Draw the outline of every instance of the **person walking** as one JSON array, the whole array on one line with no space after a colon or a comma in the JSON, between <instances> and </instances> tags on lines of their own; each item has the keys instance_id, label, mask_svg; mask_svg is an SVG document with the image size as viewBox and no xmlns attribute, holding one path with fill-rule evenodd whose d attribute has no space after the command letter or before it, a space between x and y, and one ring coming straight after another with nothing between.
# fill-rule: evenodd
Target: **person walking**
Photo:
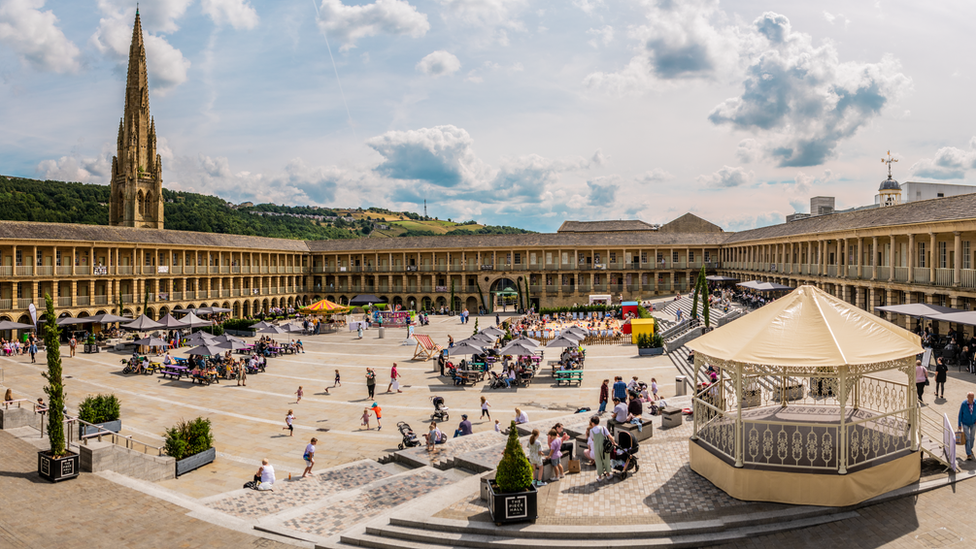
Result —
<instances>
[{"instance_id":1,"label":"person walking","mask_svg":"<svg viewBox=\"0 0 976 549\"><path fill-rule=\"evenodd\" d=\"M925 387L928 383L928 371L922 364L921 360L917 360L915 372L917 393L919 402L924 404L923 396Z\"/></svg>"},{"instance_id":2,"label":"person walking","mask_svg":"<svg viewBox=\"0 0 976 549\"><path fill-rule=\"evenodd\" d=\"M341 385L340 377L340 373L338 369L337 368L335 371L335 378L333 388L342 386Z\"/></svg>"},{"instance_id":3,"label":"person walking","mask_svg":"<svg viewBox=\"0 0 976 549\"><path fill-rule=\"evenodd\" d=\"M609 379L604 379L600 388L599 399L599 410L598 410L600 414L605 413L607 404L609 400Z\"/></svg>"},{"instance_id":4,"label":"person walking","mask_svg":"<svg viewBox=\"0 0 976 549\"><path fill-rule=\"evenodd\" d=\"M77 344L77 340L73 334L69 341L69 356L71 357L75 357Z\"/></svg>"},{"instance_id":5,"label":"person walking","mask_svg":"<svg viewBox=\"0 0 976 549\"><path fill-rule=\"evenodd\" d=\"M368 392L368 398L373 399L374 397L376 381L376 377L375 372L371 369L367 367L366 380Z\"/></svg>"},{"instance_id":6,"label":"person walking","mask_svg":"<svg viewBox=\"0 0 976 549\"><path fill-rule=\"evenodd\" d=\"M314 465L315 445L317 443L317 439L313 437L306 447L303 457L306 463L306 467L301 478L305 478L307 475L311 475L311 472Z\"/></svg>"},{"instance_id":7,"label":"person walking","mask_svg":"<svg viewBox=\"0 0 976 549\"><path fill-rule=\"evenodd\" d=\"M237 386L246 386L247 366L247 361L242 360L237 369Z\"/></svg>"},{"instance_id":8,"label":"person walking","mask_svg":"<svg viewBox=\"0 0 976 549\"><path fill-rule=\"evenodd\" d=\"M480 419L484 419L487 415L487 419L491 420L490 414L488 410L491 406L488 402L485 396L481 396L481 415Z\"/></svg>"},{"instance_id":9,"label":"person walking","mask_svg":"<svg viewBox=\"0 0 976 549\"><path fill-rule=\"evenodd\" d=\"M627 396L627 388L626 383L623 382L621 376L615 376L615 380L612 388L613 390L613 397L622 401L625 401Z\"/></svg>"},{"instance_id":10,"label":"person walking","mask_svg":"<svg viewBox=\"0 0 976 549\"><path fill-rule=\"evenodd\" d=\"M296 392L297 397L296 404L300 402L303 396L303 387L299 386L298 390Z\"/></svg>"},{"instance_id":11,"label":"person walking","mask_svg":"<svg viewBox=\"0 0 976 549\"><path fill-rule=\"evenodd\" d=\"M528 441L528 447L527 451L529 463L534 467L533 484L539 488L548 484L543 480L544 460L544 452L540 435L540 431L534 428Z\"/></svg>"},{"instance_id":12,"label":"person walking","mask_svg":"<svg viewBox=\"0 0 976 549\"><path fill-rule=\"evenodd\" d=\"M554 428L550 430L548 434L550 451L549 456L549 461L553 471L553 476L548 482L556 482L564 477L564 472L561 462L562 452L561 454L562 439Z\"/></svg>"},{"instance_id":13,"label":"person walking","mask_svg":"<svg viewBox=\"0 0 976 549\"><path fill-rule=\"evenodd\" d=\"M369 408L364 408L363 414L361 418L361 427L365 426L366 430L370 430L370 412Z\"/></svg>"},{"instance_id":14,"label":"person walking","mask_svg":"<svg viewBox=\"0 0 976 549\"><path fill-rule=\"evenodd\" d=\"M377 427L377 431L380 431L382 427L381 422L382 415L382 411L378 404L374 402L371 407L376 416Z\"/></svg>"},{"instance_id":15,"label":"person walking","mask_svg":"<svg viewBox=\"0 0 976 549\"><path fill-rule=\"evenodd\" d=\"M945 398L944 394L945 384L947 377L948 367L942 357L937 359L936 370L936 377L935 396L937 397Z\"/></svg>"},{"instance_id":16,"label":"person walking","mask_svg":"<svg viewBox=\"0 0 976 549\"><path fill-rule=\"evenodd\" d=\"M399 388L399 384L398 379L400 376L397 369L397 364L394 362L391 371L391 381L386 392L390 394L394 388L398 394L403 392Z\"/></svg>"},{"instance_id":17,"label":"person walking","mask_svg":"<svg viewBox=\"0 0 976 549\"><path fill-rule=\"evenodd\" d=\"M29 347L29 352L31 357L31 361L32 363L36 363L36 359L37 347L35 339L31 339Z\"/></svg>"},{"instance_id":18,"label":"person walking","mask_svg":"<svg viewBox=\"0 0 976 549\"><path fill-rule=\"evenodd\" d=\"M612 477L612 471L610 465L610 455L605 452L605 441L609 440L613 446L614 442L606 427L600 425L600 417L595 415L590 418L590 424L589 433L593 440L592 455L596 467L598 480L608 479Z\"/></svg>"},{"instance_id":19,"label":"person walking","mask_svg":"<svg viewBox=\"0 0 976 549\"><path fill-rule=\"evenodd\" d=\"M974 409L974 392L969 392L965 401L961 404L957 423L965 438L966 461L974 460L973 450L974 438L976 435L976 409Z\"/></svg>"},{"instance_id":20,"label":"person walking","mask_svg":"<svg viewBox=\"0 0 976 549\"><path fill-rule=\"evenodd\" d=\"M296 418L293 413L293 409L289 409L285 417L286 427L283 428L283 430L287 429L290 433L289 436L293 436L293 422Z\"/></svg>"}]
</instances>

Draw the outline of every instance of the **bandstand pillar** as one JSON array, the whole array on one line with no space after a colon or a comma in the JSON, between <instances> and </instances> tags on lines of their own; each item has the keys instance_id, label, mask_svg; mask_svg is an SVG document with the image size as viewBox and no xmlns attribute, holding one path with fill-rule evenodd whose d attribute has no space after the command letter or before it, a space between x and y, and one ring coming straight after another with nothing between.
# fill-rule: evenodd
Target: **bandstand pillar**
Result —
<instances>
[{"instance_id":1,"label":"bandstand pillar","mask_svg":"<svg viewBox=\"0 0 976 549\"><path fill-rule=\"evenodd\" d=\"M736 377L735 382L735 389L737 398L736 407L736 416L734 440L735 467L741 468L744 464L743 450L743 439L744 435L742 417L743 395L743 385L742 381L743 371L743 365L737 362L735 372Z\"/></svg>"},{"instance_id":2,"label":"bandstand pillar","mask_svg":"<svg viewBox=\"0 0 976 549\"><path fill-rule=\"evenodd\" d=\"M847 397L847 367L839 368L838 384L840 415L838 435L838 473L842 475L847 474L847 433L845 427L846 412L845 408Z\"/></svg>"}]
</instances>

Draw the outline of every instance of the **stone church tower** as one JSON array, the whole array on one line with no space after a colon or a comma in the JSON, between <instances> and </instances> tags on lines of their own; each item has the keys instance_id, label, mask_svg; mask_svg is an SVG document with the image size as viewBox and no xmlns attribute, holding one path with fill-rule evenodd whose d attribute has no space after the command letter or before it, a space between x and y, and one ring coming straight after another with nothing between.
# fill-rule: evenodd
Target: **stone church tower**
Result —
<instances>
[{"instance_id":1,"label":"stone church tower","mask_svg":"<svg viewBox=\"0 0 976 549\"><path fill-rule=\"evenodd\" d=\"M145 228L164 229L164 204L162 194L162 169L161 158L156 151L156 137L154 121L150 116L146 56L139 13L137 9L129 55L124 113L120 123L117 147L117 156L113 158L110 209L110 225Z\"/></svg>"}]
</instances>

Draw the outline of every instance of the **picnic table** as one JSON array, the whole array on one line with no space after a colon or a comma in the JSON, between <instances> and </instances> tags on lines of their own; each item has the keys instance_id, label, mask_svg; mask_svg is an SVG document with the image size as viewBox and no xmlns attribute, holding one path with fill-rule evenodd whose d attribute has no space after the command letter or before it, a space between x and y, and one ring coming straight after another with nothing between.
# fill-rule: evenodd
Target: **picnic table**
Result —
<instances>
[{"instance_id":1,"label":"picnic table","mask_svg":"<svg viewBox=\"0 0 976 549\"><path fill-rule=\"evenodd\" d=\"M179 380L182 376L189 376L190 368L187 366L181 366L177 364L174 364L162 369L159 372L164 378L169 377L175 380Z\"/></svg>"},{"instance_id":2,"label":"picnic table","mask_svg":"<svg viewBox=\"0 0 976 549\"><path fill-rule=\"evenodd\" d=\"M457 372L462 381L462 385L469 383L473 384L484 380L485 372L481 370L472 369L470 370L458 370Z\"/></svg>"},{"instance_id":3,"label":"picnic table","mask_svg":"<svg viewBox=\"0 0 976 549\"><path fill-rule=\"evenodd\" d=\"M565 383L568 385L575 382L577 385L581 385L583 374L582 370L558 370L554 372L554 376L557 386Z\"/></svg>"}]
</instances>

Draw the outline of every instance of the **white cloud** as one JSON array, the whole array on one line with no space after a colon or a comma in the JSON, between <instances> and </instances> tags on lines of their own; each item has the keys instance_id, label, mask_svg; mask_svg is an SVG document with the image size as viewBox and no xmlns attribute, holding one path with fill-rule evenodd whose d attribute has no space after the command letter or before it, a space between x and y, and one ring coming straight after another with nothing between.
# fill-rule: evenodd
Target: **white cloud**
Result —
<instances>
[{"instance_id":1,"label":"white cloud","mask_svg":"<svg viewBox=\"0 0 976 549\"><path fill-rule=\"evenodd\" d=\"M51 10L41 11L44 6L44 0L6 0L0 3L0 42L10 48L27 64L39 70L61 73L77 72L80 67L80 52L76 45L66 37L58 25L59 21Z\"/></svg>"},{"instance_id":2,"label":"white cloud","mask_svg":"<svg viewBox=\"0 0 976 549\"><path fill-rule=\"evenodd\" d=\"M737 187L751 183L754 179L754 173L739 167L724 166L723 168L709 175L702 175L697 178L698 183L709 188L730 188Z\"/></svg>"},{"instance_id":3,"label":"white cloud","mask_svg":"<svg viewBox=\"0 0 976 549\"><path fill-rule=\"evenodd\" d=\"M152 92L161 96L186 81L191 62L185 58L180 50L174 47L163 37L149 33L144 28L143 32L147 58L147 68ZM127 63L132 34L132 28L129 22L134 20L134 10L129 9L121 11L116 10L108 0L99 0L99 6L105 16L100 19L99 27L89 40L90 44L107 57L121 64ZM164 26L171 24L175 27L175 19L159 22Z\"/></svg>"},{"instance_id":4,"label":"white cloud","mask_svg":"<svg viewBox=\"0 0 976 549\"><path fill-rule=\"evenodd\" d=\"M617 193L620 189L620 176L611 175L597 178L586 182L589 189L588 201L589 205L594 206L603 207L612 206L616 201Z\"/></svg>"},{"instance_id":5,"label":"white cloud","mask_svg":"<svg viewBox=\"0 0 976 549\"><path fill-rule=\"evenodd\" d=\"M614 35L614 31L613 27L609 25L606 25L599 29L592 28L587 30L587 34L594 37L587 42L592 47L596 48L609 45L613 41Z\"/></svg>"},{"instance_id":6,"label":"white cloud","mask_svg":"<svg viewBox=\"0 0 976 549\"><path fill-rule=\"evenodd\" d=\"M748 138L738 142L736 154L739 160L744 163L750 163L759 159L762 155L762 144L758 141L752 138Z\"/></svg>"},{"instance_id":7,"label":"white cloud","mask_svg":"<svg viewBox=\"0 0 976 549\"><path fill-rule=\"evenodd\" d=\"M40 162L37 167L37 171L47 180L74 182L106 184L111 181L112 153L108 150L104 150L101 154L95 157L69 156L63 156L56 160L45 160Z\"/></svg>"},{"instance_id":8,"label":"white cloud","mask_svg":"<svg viewBox=\"0 0 976 549\"><path fill-rule=\"evenodd\" d=\"M832 25L836 22L841 23L844 29L846 30L851 22L849 19L842 14L832 14L824 10L823 15L826 21Z\"/></svg>"},{"instance_id":9,"label":"white cloud","mask_svg":"<svg viewBox=\"0 0 976 549\"><path fill-rule=\"evenodd\" d=\"M466 130L450 125L406 131L390 131L367 140L366 144L384 157L384 161L376 168L377 172L392 179L425 181L436 186L449 188L461 185L473 185L485 179L488 169L472 150L473 140Z\"/></svg>"},{"instance_id":10,"label":"white cloud","mask_svg":"<svg viewBox=\"0 0 976 549\"><path fill-rule=\"evenodd\" d=\"M674 179L674 176L665 170L658 168L646 172L637 178L637 183L650 184L662 183Z\"/></svg>"},{"instance_id":11,"label":"white cloud","mask_svg":"<svg viewBox=\"0 0 976 549\"><path fill-rule=\"evenodd\" d=\"M418 62L416 66L416 70L426 75L434 77L438 77L456 72L461 69L461 64L456 56L444 50L438 50L427 55Z\"/></svg>"},{"instance_id":12,"label":"white cloud","mask_svg":"<svg viewBox=\"0 0 976 549\"><path fill-rule=\"evenodd\" d=\"M141 20L144 30L155 33L173 33L180 29L178 21L184 17L189 7L195 0L157 0L142 3L139 8ZM130 24L134 20L135 4L128 0L97 0L99 11L104 14L115 14L121 12Z\"/></svg>"},{"instance_id":13,"label":"white cloud","mask_svg":"<svg viewBox=\"0 0 976 549\"><path fill-rule=\"evenodd\" d=\"M373 3L361 5L347 6L340 0L322 0L318 20L318 25L321 31L341 44L340 50L346 50L355 46L355 42L361 38L383 34L398 36L404 35L418 38L425 35L430 28L427 16L404 0L377 0Z\"/></svg>"},{"instance_id":14,"label":"white cloud","mask_svg":"<svg viewBox=\"0 0 976 549\"><path fill-rule=\"evenodd\" d=\"M260 20L255 10L247 0L201 0L202 10L207 15L217 24L221 24L226 21L235 29L254 29Z\"/></svg>"},{"instance_id":15,"label":"white cloud","mask_svg":"<svg viewBox=\"0 0 976 549\"><path fill-rule=\"evenodd\" d=\"M604 7L604 0L573 0L573 5L577 7L587 14L592 14L596 9Z\"/></svg>"},{"instance_id":16,"label":"white cloud","mask_svg":"<svg viewBox=\"0 0 976 549\"><path fill-rule=\"evenodd\" d=\"M754 132L764 137L766 154L777 161L780 167L797 167L819 165L831 157L840 141L851 137L861 128L879 116L885 107L897 100L911 89L911 80L902 73L899 62L890 56L884 56L879 63L841 62L832 43L814 46L809 35L793 31L787 17L767 11L753 23L755 31L765 39L765 50L753 59L746 72L742 95L728 99L713 109L708 119L717 125L728 125L735 129Z\"/></svg>"},{"instance_id":17,"label":"white cloud","mask_svg":"<svg viewBox=\"0 0 976 549\"><path fill-rule=\"evenodd\" d=\"M521 32L525 30L524 23L518 18L527 5L527 0L437 0L444 8L441 14L443 19L450 23L459 23L467 26L480 28L488 35L489 41L504 46L509 45L508 31Z\"/></svg>"},{"instance_id":18,"label":"white cloud","mask_svg":"<svg viewBox=\"0 0 976 549\"><path fill-rule=\"evenodd\" d=\"M937 150L933 158L922 159L912 165L910 171L913 176L940 180L955 179L965 179L967 171L976 168L976 137L973 137L968 144L968 149L964 150L954 147L943 147Z\"/></svg>"}]
</instances>

